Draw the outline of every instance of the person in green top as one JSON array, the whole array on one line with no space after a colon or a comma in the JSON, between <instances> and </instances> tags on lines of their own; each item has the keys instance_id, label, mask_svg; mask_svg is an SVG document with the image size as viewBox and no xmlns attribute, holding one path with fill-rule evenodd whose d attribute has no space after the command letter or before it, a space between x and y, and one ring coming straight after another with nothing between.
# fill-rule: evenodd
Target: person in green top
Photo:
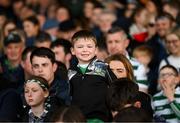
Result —
<instances>
[{"instance_id":1,"label":"person in green top","mask_svg":"<svg viewBox=\"0 0 180 123\"><path fill-rule=\"evenodd\" d=\"M180 87L178 86L180 78L179 78L177 69L174 66L170 65L165 65L160 69L159 76L159 83L162 89L160 92L153 96L153 101L152 103L154 111L154 116L159 116L164 118L165 120L166 118L166 122L171 123L176 123L180 122Z\"/></svg>"}]
</instances>

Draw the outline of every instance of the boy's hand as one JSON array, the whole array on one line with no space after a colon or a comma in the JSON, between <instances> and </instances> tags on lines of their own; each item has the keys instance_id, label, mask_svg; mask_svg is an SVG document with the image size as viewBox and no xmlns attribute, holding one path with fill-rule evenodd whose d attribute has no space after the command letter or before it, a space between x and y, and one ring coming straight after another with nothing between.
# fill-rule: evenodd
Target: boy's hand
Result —
<instances>
[{"instance_id":1,"label":"boy's hand","mask_svg":"<svg viewBox=\"0 0 180 123\"><path fill-rule=\"evenodd\" d=\"M164 94L168 99L169 102L175 101L174 100L175 87L171 86L171 85L164 81L163 83L162 81L162 85L164 93Z\"/></svg>"}]
</instances>

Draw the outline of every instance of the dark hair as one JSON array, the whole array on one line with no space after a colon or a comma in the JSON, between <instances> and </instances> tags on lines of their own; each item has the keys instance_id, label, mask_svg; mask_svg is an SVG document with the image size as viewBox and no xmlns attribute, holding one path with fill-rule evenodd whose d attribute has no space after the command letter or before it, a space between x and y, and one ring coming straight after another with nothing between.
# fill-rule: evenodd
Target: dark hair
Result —
<instances>
[{"instance_id":1,"label":"dark hair","mask_svg":"<svg viewBox=\"0 0 180 123\"><path fill-rule=\"evenodd\" d=\"M32 64L32 60L34 56L43 57L50 59L53 65L55 62L55 56L54 51L53 53L50 49L43 47L39 47L41 48L37 48L31 53L30 60Z\"/></svg>"},{"instance_id":2,"label":"dark hair","mask_svg":"<svg viewBox=\"0 0 180 123\"><path fill-rule=\"evenodd\" d=\"M5 37L4 42L3 42L5 47L9 45L11 43L22 43L22 41L19 35L14 33L10 33L9 35Z\"/></svg>"},{"instance_id":3,"label":"dark hair","mask_svg":"<svg viewBox=\"0 0 180 123\"><path fill-rule=\"evenodd\" d=\"M127 78L121 78L116 80L111 84L110 88L109 86L108 98L108 102L111 110L114 111L118 111L122 109L127 104L134 104L136 100L135 99L138 93L138 85L134 82L131 80Z\"/></svg>"},{"instance_id":4,"label":"dark hair","mask_svg":"<svg viewBox=\"0 0 180 123\"><path fill-rule=\"evenodd\" d=\"M75 24L74 20L66 20L62 22L59 24L59 26L58 30L63 32L67 32L75 29L76 27L76 22Z\"/></svg>"},{"instance_id":5,"label":"dark hair","mask_svg":"<svg viewBox=\"0 0 180 123\"><path fill-rule=\"evenodd\" d=\"M141 105L141 108L145 110L149 115L149 116L153 117L153 110L151 106L151 99L150 95L143 92L139 91L136 97L136 101L140 101Z\"/></svg>"},{"instance_id":6,"label":"dark hair","mask_svg":"<svg viewBox=\"0 0 180 123\"><path fill-rule=\"evenodd\" d=\"M56 109L56 111L52 117L52 121L55 122L66 122L64 123L69 122L86 122L86 120L84 116L81 112L80 109L74 106L63 106L58 109Z\"/></svg>"},{"instance_id":7,"label":"dark hair","mask_svg":"<svg viewBox=\"0 0 180 123\"><path fill-rule=\"evenodd\" d=\"M34 25L38 25L39 27L40 24L36 16L32 16L25 18L23 21L23 22L28 21L34 24Z\"/></svg>"},{"instance_id":8,"label":"dark hair","mask_svg":"<svg viewBox=\"0 0 180 123\"><path fill-rule=\"evenodd\" d=\"M65 39L56 39L53 43L52 41L50 48L52 49L56 47L62 46L64 49L65 54L71 53L70 47L71 49L72 45L73 44L69 43L71 42Z\"/></svg>"},{"instance_id":9,"label":"dark hair","mask_svg":"<svg viewBox=\"0 0 180 123\"><path fill-rule=\"evenodd\" d=\"M82 38L85 39L90 39L94 41L95 45L97 45L97 41L96 37L91 31L87 30L83 30L76 32L72 37L72 43L73 47L75 43L78 39Z\"/></svg>"},{"instance_id":10,"label":"dark hair","mask_svg":"<svg viewBox=\"0 0 180 123\"><path fill-rule=\"evenodd\" d=\"M152 120L152 119L143 109L134 107L135 106L133 106L125 108L118 112L117 116L116 114L115 117L113 119L114 122L151 122Z\"/></svg>"},{"instance_id":11,"label":"dark hair","mask_svg":"<svg viewBox=\"0 0 180 123\"><path fill-rule=\"evenodd\" d=\"M175 21L175 20L172 15L166 12L163 12L159 14L155 19L156 21L159 20L167 18L169 20L170 20L171 23Z\"/></svg>"},{"instance_id":12,"label":"dark hair","mask_svg":"<svg viewBox=\"0 0 180 123\"><path fill-rule=\"evenodd\" d=\"M162 69L168 68L173 70L176 76L178 76L178 70L172 65L166 64L168 65L164 65L159 71L164 70Z\"/></svg>"},{"instance_id":13,"label":"dark hair","mask_svg":"<svg viewBox=\"0 0 180 123\"><path fill-rule=\"evenodd\" d=\"M118 26L114 26L106 33L109 34L113 34L118 32L122 32L126 39L128 36L123 28L122 28Z\"/></svg>"},{"instance_id":14,"label":"dark hair","mask_svg":"<svg viewBox=\"0 0 180 123\"><path fill-rule=\"evenodd\" d=\"M38 43L48 42L51 42L51 37L48 33L44 32L40 32L42 33L38 34L35 40L35 45L38 41Z\"/></svg>"},{"instance_id":15,"label":"dark hair","mask_svg":"<svg viewBox=\"0 0 180 123\"><path fill-rule=\"evenodd\" d=\"M25 61L27 57L27 54L31 52L32 54L32 51L36 49L36 47L34 46L30 46L28 47L27 47L23 50L21 59L23 60L21 61Z\"/></svg>"}]
</instances>

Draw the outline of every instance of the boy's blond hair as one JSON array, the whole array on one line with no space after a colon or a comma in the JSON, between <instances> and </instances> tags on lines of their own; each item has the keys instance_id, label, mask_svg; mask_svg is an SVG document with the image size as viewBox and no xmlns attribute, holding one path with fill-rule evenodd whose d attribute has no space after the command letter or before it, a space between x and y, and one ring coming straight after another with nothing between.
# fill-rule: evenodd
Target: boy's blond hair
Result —
<instances>
[{"instance_id":1,"label":"boy's blond hair","mask_svg":"<svg viewBox=\"0 0 180 123\"><path fill-rule=\"evenodd\" d=\"M97 41L96 36L90 31L86 30L82 30L77 32L73 35L71 42L72 42L72 46L74 47L74 45L78 39L82 39L80 38L87 40L92 40L95 44L96 47L97 45Z\"/></svg>"},{"instance_id":2,"label":"boy's blond hair","mask_svg":"<svg viewBox=\"0 0 180 123\"><path fill-rule=\"evenodd\" d=\"M142 45L137 47L133 50L133 57L136 57L138 53L140 53L144 55L149 56L151 60L153 57L153 53L152 48L146 45Z\"/></svg>"}]
</instances>

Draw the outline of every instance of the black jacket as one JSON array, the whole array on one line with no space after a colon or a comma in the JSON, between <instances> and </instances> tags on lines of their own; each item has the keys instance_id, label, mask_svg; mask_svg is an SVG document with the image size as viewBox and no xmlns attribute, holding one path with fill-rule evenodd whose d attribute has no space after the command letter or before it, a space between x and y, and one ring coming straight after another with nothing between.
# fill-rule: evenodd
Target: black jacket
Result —
<instances>
[{"instance_id":1,"label":"black jacket","mask_svg":"<svg viewBox=\"0 0 180 123\"><path fill-rule=\"evenodd\" d=\"M111 115L110 116L110 111L107 105L106 100L108 86L109 86L113 79L116 79L115 75L110 70L108 66L103 62L96 59L93 59L91 63L88 66L85 73L83 75L78 67L70 69L68 72L68 74L70 85L70 93L72 97L72 102L71 100L72 105L75 105L79 107L87 118L96 118L100 119L104 121L108 121Z\"/></svg>"}]
</instances>

